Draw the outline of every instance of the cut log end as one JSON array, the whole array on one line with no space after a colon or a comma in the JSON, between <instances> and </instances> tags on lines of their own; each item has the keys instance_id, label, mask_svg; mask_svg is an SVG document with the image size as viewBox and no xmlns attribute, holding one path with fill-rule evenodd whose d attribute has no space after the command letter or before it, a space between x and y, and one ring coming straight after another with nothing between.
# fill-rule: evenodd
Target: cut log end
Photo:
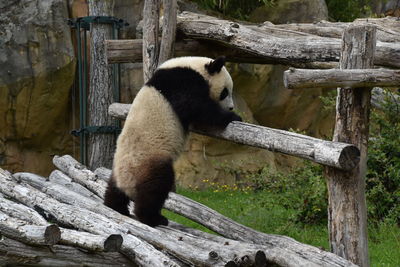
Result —
<instances>
[{"instance_id":1,"label":"cut log end","mask_svg":"<svg viewBox=\"0 0 400 267\"><path fill-rule=\"evenodd\" d=\"M351 170L355 168L358 164L360 160L360 151L357 147L353 145L348 145L350 146L347 146L343 149L341 155L340 153L339 162L340 166L342 166L342 169L347 170Z\"/></svg>"},{"instance_id":2,"label":"cut log end","mask_svg":"<svg viewBox=\"0 0 400 267\"><path fill-rule=\"evenodd\" d=\"M108 252L115 252L119 251L122 245L123 241L123 240L122 236L117 234L112 234L114 235L110 235L104 242L104 250Z\"/></svg>"},{"instance_id":3,"label":"cut log end","mask_svg":"<svg viewBox=\"0 0 400 267\"><path fill-rule=\"evenodd\" d=\"M51 245L57 244L60 241L61 237L61 232L58 226L56 225L49 225L46 229L44 235L44 237L46 244Z\"/></svg>"},{"instance_id":4,"label":"cut log end","mask_svg":"<svg viewBox=\"0 0 400 267\"><path fill-rule=\"evenodd\" d=\"M258 252L257 250L255 257L255 261L254 266L259 267L266 266L270 266L267 261L266 255L264 251L260 250Z\"/></svg>"}]
</instances>

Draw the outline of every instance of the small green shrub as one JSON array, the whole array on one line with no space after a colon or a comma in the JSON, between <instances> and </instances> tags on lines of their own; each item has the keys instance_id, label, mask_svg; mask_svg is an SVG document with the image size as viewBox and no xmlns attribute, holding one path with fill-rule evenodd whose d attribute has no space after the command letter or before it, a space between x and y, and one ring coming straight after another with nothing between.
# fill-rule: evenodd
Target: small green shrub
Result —
<instances>
[{"instance_id":1,"label":"small green shrub","mask_svg":"<svg viewBox=\"0 0 400 267\"><path fill-rule=\"evenodd\" d=\"M305 161L303 166L295 168L288 173L272 171L268 168L264 168L257 174L252 174L250 177L251 186L257 191L264 190L275 194L279 200L279 204L289 209L294 209L295 211L292 216L292 220L298 223L305 224L314 224L325 223L327 220L327 191L323 171L321 166Z\"/></svg>"},{"instance_id":2,"label":"small green shrub","mask_svg":"<svg viewBox=\"0 0 400 267\"><path fill-rule=\"evenodd\" d=\"M366 179L366 192L367 196L369 217L375 221L382 221L386 219L393 221L400 225L400 129L400 103L397 101L393 101L393 96L399 96L398 92L387 92L387 100L383 106L383 110L374 110L372 113L372 118L368 156L368 171Z\"/></svg>"}]
</instances>

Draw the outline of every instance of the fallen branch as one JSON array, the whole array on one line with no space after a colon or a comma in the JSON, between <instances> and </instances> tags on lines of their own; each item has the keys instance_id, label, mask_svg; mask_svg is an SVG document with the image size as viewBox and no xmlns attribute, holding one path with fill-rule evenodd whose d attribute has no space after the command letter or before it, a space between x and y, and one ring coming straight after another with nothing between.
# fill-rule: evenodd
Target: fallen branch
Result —
<instances>
[{"instance_id":1,"label":"fallen branch","mask_svg":"<svg viewBox=\"0 0 400 267\"><path fill-rule=\"evenodd\" d=\"M278 152L311 160L318 163L344 170L348 170L352 169L358 164L359 158L359 151L354 145L337 142L327 141L291 132L251 124L240 122L232 122L223 131L192 129L194 132L231 141L238 143L266 149L271 151ZM130 108L130 104L125 104L113 103L109 108L109 114L120 119L124 119Z\"/></svg>"},{"instance_id":2,"label":"fallen branch","mask_svg":"<svg viewBox=\"0 0 400 267\"><path fill-rule=\"evenodd\" d=\"M289 89L314 88L330 88L335 89L338 87L350 88L365 87L394 87L400 85L400 70L378 69L340 69L318 70L296 69L291 68L290 70L284 72L284 86Z\"/></svg>"}]
</instances>

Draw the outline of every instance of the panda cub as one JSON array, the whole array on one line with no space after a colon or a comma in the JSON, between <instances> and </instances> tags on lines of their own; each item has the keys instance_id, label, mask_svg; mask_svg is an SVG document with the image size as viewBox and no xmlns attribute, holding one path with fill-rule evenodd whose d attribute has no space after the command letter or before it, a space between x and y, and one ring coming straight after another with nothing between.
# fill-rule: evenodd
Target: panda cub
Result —
<instances>
[{"instance_id":1,"label":"panda cub","mask_svg":"<svg viewBox=\"0 0 400 267\"><path fill-rule=\"evenodd\" d=\"M241 121L240 117L232 112L234 106L232 96L233 83L230 75L224 66L226 58L220 57L214 60L206 57L181 57L168 60L157 69L152 77L139 91L133 102L121 133L118 138L111 177L105 195L105 205L125 215L129 215L128 206L130 200L134 200L135 205L134 212L139 221L153 227L159 225L168 225L168 220L160 214L162 207L175 182L173 163L182 151L184 147L190 125L224 129L231 121Z\"/></svg>"}]
</instances>

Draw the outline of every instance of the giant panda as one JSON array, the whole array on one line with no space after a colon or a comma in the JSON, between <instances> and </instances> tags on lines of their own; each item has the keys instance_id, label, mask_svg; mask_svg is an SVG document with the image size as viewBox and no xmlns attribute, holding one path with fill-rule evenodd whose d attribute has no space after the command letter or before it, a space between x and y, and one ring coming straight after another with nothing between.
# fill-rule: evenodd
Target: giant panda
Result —
<instances>
[{"instance_id":1,"label":"giant panda","mask_svg":"<svg viewBox=\"0 0 400 267\"><path fill-rule=\"evenodd\" d=\"M133 102L122 130L118 138L113 164L112 174L105 195L105 205L125 215L129 215L128 204L130 200L134 200L135 205L134 212L139 221L153 227L159 225L168 225L168 221L160 212L169 192L175 186L173 164L183 149L188 134L189 126L223 128L233 121L241 121L241 117L232 112L234 107L232 95L233 84L232 79L225 67L225 57L219 57L215 60L205 57L180 57L171 59L161 64L150 79L139 91Z\"/></svg>"}]
</instances>

